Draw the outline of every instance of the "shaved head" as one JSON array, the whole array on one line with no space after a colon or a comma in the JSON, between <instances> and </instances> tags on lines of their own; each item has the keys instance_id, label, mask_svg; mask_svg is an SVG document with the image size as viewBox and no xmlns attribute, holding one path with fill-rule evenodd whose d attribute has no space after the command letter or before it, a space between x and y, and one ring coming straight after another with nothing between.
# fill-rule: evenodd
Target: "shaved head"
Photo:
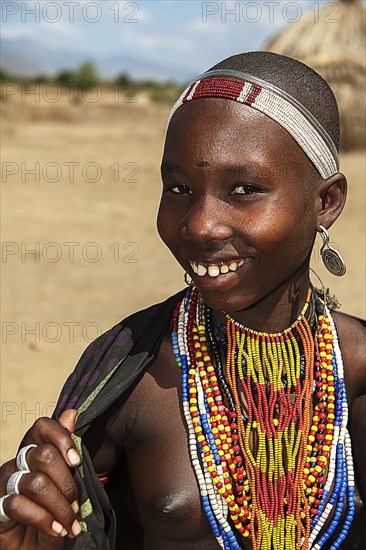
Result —
<instances>
[{"instance_id":1,"label":"shaved head","mask_svg":"<svg viewBox=\"0 0 366 550\"><path fill-rule=\"evenodd\" d=\"M316 72L306 65L294 59L270 52L262 51L254 51L231 56L213 66L208 70L226 69L243 71L268 82L287 92L299 101L318 121L328 133L339 151L340 128L338 106L334 95L328 83Z\"/></svg>"}]
</instances>

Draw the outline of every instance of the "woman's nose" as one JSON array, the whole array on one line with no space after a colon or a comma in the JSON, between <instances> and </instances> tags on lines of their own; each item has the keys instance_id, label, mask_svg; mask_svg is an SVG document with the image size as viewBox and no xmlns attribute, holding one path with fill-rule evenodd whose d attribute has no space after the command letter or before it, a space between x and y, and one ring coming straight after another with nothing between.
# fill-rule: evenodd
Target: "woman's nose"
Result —
<instances>
[{"instance_id":1,"label":"woman's nose","mask_svg":"<svg viewBox=\"0 0 366 550\"><path fill-rule=\"evenodd\" d=\"M229 214L224 203L217 198L205 196L198 200L192 205L184 219L181 228L181 235L184 239L191 240L198 242L204 242L214 240L225 240L232 236L232 232L229 221Z\"/></svg>"}]
</instances>

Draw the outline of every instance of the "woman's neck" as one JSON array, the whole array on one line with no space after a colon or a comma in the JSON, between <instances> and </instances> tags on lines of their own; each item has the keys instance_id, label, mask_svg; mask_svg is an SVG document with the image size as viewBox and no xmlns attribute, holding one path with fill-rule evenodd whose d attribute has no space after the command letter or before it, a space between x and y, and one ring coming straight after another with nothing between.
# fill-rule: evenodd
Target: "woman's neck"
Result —
<instances>
[{"instance_id":1,"label":"woman's neck","mask_svg":"<svg viewBox=\"0 0 366 550\"><path fill-rule=\"evenodd\" d=\"M273 333L283 331L295 321L302 309L306 300L310 282L308 269L306 272L291 278L254 304L242 310L229 313L231 317L243 325L254 330ZM214 317L218 322L226 324L227 319L224 313L220 311L214 311Z\"/></svg>"}]
</instances>

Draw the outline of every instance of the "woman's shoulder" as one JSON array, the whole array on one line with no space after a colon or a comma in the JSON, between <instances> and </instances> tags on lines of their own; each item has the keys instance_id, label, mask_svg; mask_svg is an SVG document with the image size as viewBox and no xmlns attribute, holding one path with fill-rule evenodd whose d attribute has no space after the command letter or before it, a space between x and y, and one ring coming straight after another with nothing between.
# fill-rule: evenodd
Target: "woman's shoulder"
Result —
<instances>
[{"instance_id":1,"label":"woman's shoulder","mask_svg":"<svg viewBox=\"0 0 366 550\"><path fill-rule=\"evenodd\" d=\"M366 325L364 320L347 314L342 312L334 312L333 317L337 328L344 367L347 392L351 404L354 399L361 395L366 394Z\"/></svg>"}]
</instances>

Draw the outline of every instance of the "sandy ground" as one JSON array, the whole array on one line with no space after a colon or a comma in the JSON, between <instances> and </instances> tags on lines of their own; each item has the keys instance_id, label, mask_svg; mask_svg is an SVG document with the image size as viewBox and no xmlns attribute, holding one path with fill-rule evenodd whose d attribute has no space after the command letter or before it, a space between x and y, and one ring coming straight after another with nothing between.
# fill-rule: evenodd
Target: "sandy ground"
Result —
<instances>
[{"instance_id":1,"label":"sandy ground","mask_svg":"<svg viewBox=\"0 0 366 550\"><path fill-rule=\"evenodd\" d=\"M130 103L125 95L104 91L97 102L70 103L66 94L53 103L48 100L51 94L38 98L20 93L8 95L3 90L2 141L2 251L1 442L1 462L12 457L23 434L39 415L50 415L63 382L90 341L129 313L163 299L183 287L183 272L160 241L155 228L155 220L160 192L159 164L169 106L151 105L140 92L133 96L138 102ZM347 207L331 233L332 242L337 244L347 262L347 275L339 280L326 273L320 264L317 244L313 257L314 268L341 301L343 311L365 317L365 154L354 153L342 156L342 169L349 177L349 195Z\"/></svg>"}]
</instances>

